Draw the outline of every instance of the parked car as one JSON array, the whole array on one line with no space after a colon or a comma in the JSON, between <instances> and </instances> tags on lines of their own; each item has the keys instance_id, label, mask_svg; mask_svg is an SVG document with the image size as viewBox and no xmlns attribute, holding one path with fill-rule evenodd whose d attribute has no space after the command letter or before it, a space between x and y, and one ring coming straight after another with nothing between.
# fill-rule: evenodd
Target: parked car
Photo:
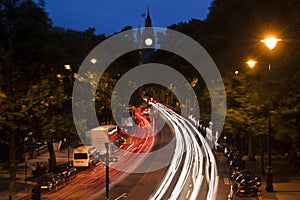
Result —
<instances>
[{"instance_id":1,"label":"parked car","mask_svg":"<svg viewBox=\"0 0 300 200\"><path fill-rule=\"evenodd\" d=\"M59 175L52 172L47 173L39 177L38 181L38 185L40 186L41 191L47 191L55 189L57 187L63 183L63 180Z\"/></svg>"},{"instance_id":2,"label":"parked car","mask_svg":"<svg viewBox=\"0 0 300 200\"><path fill-rule=\"evenodd\" d=\"M63 163L65 164L60 164L54 167L53 169L49 170L49 172L52 172L58 175L63 179L65 180L71 178L75 177L77 170L77 169L73 167L69 164L67 163Z\"/></svg>"}]
</instances>

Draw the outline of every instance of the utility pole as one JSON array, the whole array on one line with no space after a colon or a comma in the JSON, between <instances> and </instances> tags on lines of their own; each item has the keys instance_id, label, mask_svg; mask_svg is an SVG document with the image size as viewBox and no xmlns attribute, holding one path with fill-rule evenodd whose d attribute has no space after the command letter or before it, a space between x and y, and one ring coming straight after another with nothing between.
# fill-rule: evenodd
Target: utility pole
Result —
<instances>
[{"instance_id":1,"label":"utility pole","mask_svg":"<svg viewBox=\"0 0 300 200\"><path fill-rule=\"evenodd\" d=\"M109 200L109 182L110 184L109 175L109 143L105 143L106 151L106 156L105 160L106 166L106 200Z\"/></svg>"},{"instance_id":2,"label":"utility pole","mask_svg":"<svg viewBox=\"0 0 300 200\"><path fill-rule=\"evenodd\" d=\"M109 155L109 151L110 143L106 142L105 144L106 152L104 157L104 155L99 158L99 161L104 162L105 162L106 166L106 200L109 200L109 186L110 182L109 173L109 163L112 162L117 162L118 160L118 158L114 156L115 157L110 157Z\"/></svg>"},{"instance_id":3,"label":"utility pole","mask_svg":"<svg viewBox=\"0 0 300 200\"><path fill-rule=\"evenodd\" d=\"M27 172L28 164L27 164L28 162L28 158L29 156L27 151L25 154L25 180L24 178L25 182L25 191L27 191Z\"/></svg>"}]
</instances>

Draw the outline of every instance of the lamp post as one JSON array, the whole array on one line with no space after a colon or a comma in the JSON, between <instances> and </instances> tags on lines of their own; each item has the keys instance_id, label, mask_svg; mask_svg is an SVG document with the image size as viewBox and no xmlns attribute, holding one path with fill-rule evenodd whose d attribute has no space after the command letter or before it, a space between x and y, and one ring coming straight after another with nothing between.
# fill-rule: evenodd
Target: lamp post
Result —
<instances>
[{"instance_id":1,"label":"lamp post","mask_svg":"<svg viewBox=\"0 0 300 200\"><path fill-rule=\"evenodd\" d=\"M27 191L27 171L28 166L27 162L28 164L28 159L29 155L27 151L25 154L25 180L24 178L25 182L25 191Z\"/></svg>"},{"instance_id":2,"label":"lamp post","mask_svg":"<svg viewBox=\"0 0 300 200\"><path fill-rule=\"evenodd\" d=\"M272 137L271 122L271 118L270 105L268 105L268 130L269 128L268 137L268 166L266 172L266 192L274 192L273 187L273 183L272 168L271 148L272 146ZM278 42L282 40L274 37L269 37L262 40L260 41L263 42L270 51L271 51L276 47L277 43ZM268 65L269 73L271 70L271 63L269 60L269 67Z\"/></svg>"},{"instance_id":3,"label":"lamp post","mask_svg":"<svg viewBox=\"0 0 300 200\"><path fill-rule=\"evenodd\" d=\"M99 161L104 162L105 162L106 168L106 198L104 199L109 200L109 186L110 182L109 173L110 169L109 171L109 163L112 162L118 162L118 157L115 156L111 157L110 157L109 153L110 155L110 145L112 145L108 142L105 142L104 144L106 149L106 153L102 155L99 157Z\"/></svg>"},{"instance_id":4,"label":"lamp post","mask_svg":"<svg viewBox=\"0 0 300 200\"><path fill-rule=\"evenodd\" d=\"M266 46L271 52L276 46L278 44L276 43L282 40L274 37L268 37L260 41L263 42ZM271 62L269 62L269 71L271 71Z\"/></svg>"},{"instance_id":5,"label":"lamp post","mask_svg":"<svg viewBox=\"0 0 300 200\"><path fill-rule=\"evenodd\" d=\"M106 152L105 156L106 172L106 200L109 200L109 185L110 181L109 176L109 143L105 143Z\"/></svg>"},{"instance_id":6,"label":"lamp post","mask_svg":"<svg viewBox=\"0 0 300 200\"><path fill-rule=\"evenodd\" d=\"M272 145L272 131L271 126L272 128L271 118L271 114L269 102L268 103L268 166L266 172L266 191L269 192L274 192L273 187L272 167L271 149ZM282 40L274 37L268 37L260 41L263 42L270 51L271 51L276 47L277 43L278 42ZM248 60L250 61L246 62L250 68L254 68L257 62L253 60ZM271 70L271 62L269 59L268 69L269 73Z\"/></svg>"}]
</instances>

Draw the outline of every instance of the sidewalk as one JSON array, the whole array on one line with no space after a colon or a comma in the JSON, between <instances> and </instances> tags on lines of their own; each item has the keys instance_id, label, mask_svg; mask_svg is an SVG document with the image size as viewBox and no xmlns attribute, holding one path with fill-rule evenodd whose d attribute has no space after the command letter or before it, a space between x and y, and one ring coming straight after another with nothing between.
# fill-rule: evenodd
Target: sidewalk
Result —
<instances>
[{"instance_id":1,"label":"sidewalk","mask_svg":"<svg viewBox=\"0 0 300 200\"><path fill-rule=\"evenodd\" d=\"M262 180L261 192L259 193L257 198L250 198L246 197L242 198L234 197L235 200L239 199L243 199L276 200L296 200L300 199L300 175L292 171L292 168L287 162L284 158L277 154L272 154L272 160L273 180L273 184L274 192L266 192L266 176L261 174L260 161L261 157L256 155L256 161L250 161L246 160L246 168L252 175L256 176L260 176ZM267 166L267 156L264 157L265 167ZM225 157L223 156L223 157L225 161Z\"/></svg>"},{"instance_id":2,"label":"sidewalk","mask_svg":"<svg viewBox=\"0 0 300 200\"><path fill-rule=\"evenodd\" d=\"M25 163L21 163L17 165L16 170L16 180L17 194L13 195L12 198L13 200L17 199L21 199L29 194L31 194L31 190L33 186L33 183L29 181L25 182ZM5 170L1 169L0 172L0 200L8 200L9 198L8 188L9 184L9 177L10 175L8 170ZM31 176L31 171L36 167L36 163L38 162L42 162L48 165L49 153L50 152L46 152L33 159L29 159L27 162L27 177ZM54 147L56 156L56 160L58 164L62 163L66 163L68 160L68 150L66 149L61 150L63 151L58 151L57 147L57 143L54 143ZM70 161L72 158L72 149L70 149Z\"/></svg>"},{"instance_id":3,"label":"sidewalk","mask_svg":"<svg viewBox=\"0 0 300 200\"><path fill-rule=\"evenodd\" d=\"M266 192L266 176L264 175L260 175L260 163L260 157L256 157L256 161L246 161L246 165L249 170L257 175L261 176L262 180L261 194L259 195L259 199L263 199L286 200L296 200L300 199L300 175L294 172L293 171L291 166L287 162L284 158L279 155L274 155L273 153L272 158L273 181L274 192ZM267 164L267 157L265 157L265 167Z\"/></svg>"}]
</instances>

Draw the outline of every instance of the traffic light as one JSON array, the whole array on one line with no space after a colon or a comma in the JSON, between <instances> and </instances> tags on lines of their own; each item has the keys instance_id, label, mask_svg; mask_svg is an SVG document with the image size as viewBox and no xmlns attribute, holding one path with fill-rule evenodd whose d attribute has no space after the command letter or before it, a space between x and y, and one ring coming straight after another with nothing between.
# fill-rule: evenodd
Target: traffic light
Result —
<instances>
[{"instance_id":1,"label":"traffic light","mask_svg":"<svg viewBox=\"0 0 300 200\"><path fill-rule=\"evenodd\" d=\"M32 200L41 200L41 194L39 184L38 184L33 188L32 189Z\"/></svg>"}]
</instances>

